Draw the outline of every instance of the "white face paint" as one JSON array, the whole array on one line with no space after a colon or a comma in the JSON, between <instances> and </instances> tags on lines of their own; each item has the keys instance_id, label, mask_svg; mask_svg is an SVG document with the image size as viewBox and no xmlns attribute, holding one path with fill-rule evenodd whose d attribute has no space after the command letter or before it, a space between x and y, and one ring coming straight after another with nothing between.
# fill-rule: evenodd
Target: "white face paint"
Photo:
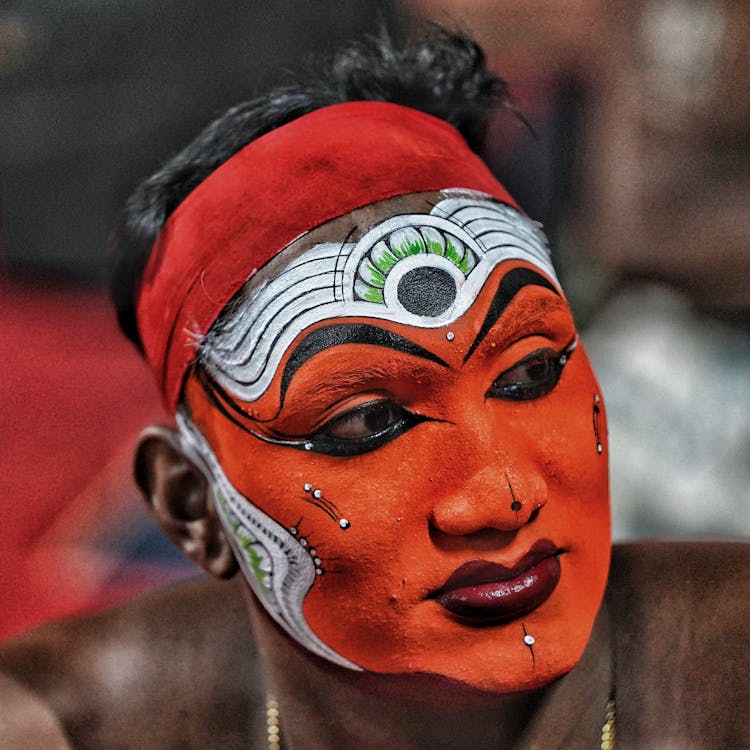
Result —
<instances>
[{"instance_id":1,"label":"white face paint","mask_svg":"<svg viewBox=\"0 0 750 750\"><path fill-rule=\"evenodd\" d=\"M183 450L204 473L210 483L222 523L244 576L255 594L275 621L293 638L313 653L338 665L355 670L362 669L332 650L315 635L306 622L302 609L303 600L313 584L320 569L316 567L307 545L241 494L227 478L210 446L193 422L184 408L179 408L176 417Z\"/></svg>"},{"instance_id":2,"label":"white face paint","mask_svg":"<svg viewBox=\"0 0 750 750\"><path fill-rule=\"evenodd\" d=\"M243 402L254 402L266 391L285 352L300 333L313 324L337 317L368 317L424 328L437 328L453 323L471 307L492 270L503 260L518 259L531 262L557 283L546 240L537 224L510 207L488 200L457 197L439 201L429 214L398 215L377 224L356 243L319 243L290 263L286 269L259 289L250 282L241 293L229 319L221 318L206 337L199 355L201 364L220 385ZM431 287L431 295L424 295L425 286Z\"/></svg>"}]
</instances>

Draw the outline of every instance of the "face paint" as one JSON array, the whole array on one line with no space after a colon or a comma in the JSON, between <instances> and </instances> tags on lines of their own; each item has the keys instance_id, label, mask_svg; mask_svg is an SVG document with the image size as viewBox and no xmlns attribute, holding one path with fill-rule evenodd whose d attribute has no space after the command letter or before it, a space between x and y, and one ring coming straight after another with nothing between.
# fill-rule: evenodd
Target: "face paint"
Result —
<instances>
[{"instance_id":1,"label":"face paint","mask_svg":"<svg viewBox=\"0 0 750 750\"><path fill-rule=\"evenodd\" d=\"M278 368L282 357L301 332L320 321L346 317L370 318L395 321L406 326L441 328L459 319L473 303L492 269L502 261L513 257L531 262L557 284L544 239L536 224L509 207L486 200L457 197L441 201L427 214L395 216L378 224L356 243L320 243L291 262L285 270L260 288L252 288L241 298L242 314L222 318L209 332L200 355L201 363L217 382L243 401L255 401L265 392ZM281 379L281 402L292 373L309 355L304 350L287 365Z\"/></svg>"},{"instance_id":2,"label":"face paint","mask_svg":"<svg viewBox=\"0 0 750 750\"><path fill-rule=\"evenodd\" d=\"M306 247L263 287L248 289L205 340L201 361L209 376L191 375L186 387L188 407L179 416L184 439L210 473L220 509L252 589L276 621L311 652L342 666L382 673L433 673L496 692L523 690L546 683L572 669L586 645L606 580L609 546L606 462L591 441L591 395L598 389L536 227L516 212L483 200L453 197L438 203L428 214L382 215L358 241L315 242L316 231L305 238Z\"/></svg>"},{"instance_id":3,"label":"face paint","mask_svg":"<svg viewBox=\"0 0 750 750\"><path fill-rule=\"evenodd\" d=\"M600 424L601 414L600 397L598 393L595 393L593 399L593 405L592 409L593 415L593 426L597 452L601 454L603 449L601 438L601 431Z\"/></svg>"},{"instance_id":4,"label":"face paint","mask_svg":"<svg viewBox=\"0 0 750 750\"><path fill-rule=\"evenodd\" d=\"M395 196L442 190L453 185L485 193L512 207L516 203L454 127L440 119L414 109L386 102L362 101L330 105L304 115L251 141L202 181L177 207L159 233L140 281L136 302L138 326L145 354L161 387L166 406L172 411L178 404L184 380L192 365L198 345L245 282L297 238L339 217Z\"/></svg>"}]
</instances>

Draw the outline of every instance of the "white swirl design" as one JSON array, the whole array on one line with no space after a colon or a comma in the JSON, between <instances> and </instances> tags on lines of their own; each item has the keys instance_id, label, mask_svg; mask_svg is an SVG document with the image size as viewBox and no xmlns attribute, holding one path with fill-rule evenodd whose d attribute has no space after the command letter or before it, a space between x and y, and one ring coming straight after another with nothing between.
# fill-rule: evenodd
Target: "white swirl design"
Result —
<instances>
[{"instance_id":1,"label":"white swirl design","mask_svg":"<svg viewBox=\"0 0 750 750\"><path fill-rule=\"evenodd\" d=\"M227 478L210 446L184 410L179 409L176 417L183 450L204 473L212 488L222 524L232 545L245 578L267 611L288 634L313 653L340 666L359 671L360 667L340 655L317 637L307 623L302 610L303 600L316 579L315 566L308 552L293 535L240 493Z\"/></svg>"},{"instance_id":2,"label":"white swirl design","mask_svg":"<svg viewBox=\"0 0 750 750\"><path fill-rule=\"evenodd\" d=\"M508 206L475 197L450 197L436 204L430 213L394 216L373 227L356 243L321 243L294 259L280 274L262 286L248 282L231 305L231 315L222 316L203 341L199 355L202 365L226 390L242 401L253 402L268 389L285 351L305 328L324 320L351 316L381 319L424 328L436 328L453 323L470 308L493 269L504 260L519 259L533 263L558 286L545 237L536 223ZM410 287L425 289L425 281L436 286L431 306L409 293Z\"/></svg>"}]
</instances>

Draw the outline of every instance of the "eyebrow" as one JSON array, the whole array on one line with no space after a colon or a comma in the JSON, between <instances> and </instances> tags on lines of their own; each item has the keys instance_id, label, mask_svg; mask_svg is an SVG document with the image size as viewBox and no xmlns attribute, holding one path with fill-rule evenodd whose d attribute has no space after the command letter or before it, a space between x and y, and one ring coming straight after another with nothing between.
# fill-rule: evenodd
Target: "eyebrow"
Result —
<instances>
[{"instance_id":1,"label":"eyebrow","mask_svg":"<svg viewBox=\"0 0 750 750\"><path fill-rule=\"evenodd\" d=\"M304 338L293 351L287 362L282 375L280 390L280 404L284 403L286 392L293 376L307 360L316 354L331 347L346 344L359 344L386 347L408 355L419 357L447 368L448 364L435 354L404 337L391 331L369 324L354 323L332 325L317 329Z\"/></svg>"},{"instance_id":2,"label":"eyebrow","mask_svg":"<svg viewBox=\"0 0 750 750\"><path fill-rule=\"evenodd\" d=\"M501 280L479 331L463 360L464 363L469 359L503 313L515 296L523 287L531 285L545 288L560 296L558 290L545 278L538 273L528 268L517 268L508 272Z\"/></svg>"}]
</instances>

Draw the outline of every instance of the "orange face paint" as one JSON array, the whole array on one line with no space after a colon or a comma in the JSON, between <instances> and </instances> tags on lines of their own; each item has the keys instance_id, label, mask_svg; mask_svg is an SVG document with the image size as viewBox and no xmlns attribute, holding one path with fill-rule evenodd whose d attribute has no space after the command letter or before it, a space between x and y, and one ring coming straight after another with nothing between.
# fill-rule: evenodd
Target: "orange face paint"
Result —
<instances>
[{"instance_id":1,"label":"orange face paint","mask_svg":"<svg viewBox=\"0 0 750 750\"><path fill-rule=\"evenodd\" d=\"M437 673L492 692L518 691L542 685L572 669L582 654L603 594L609 561L609 517L604 412L593 373L577 337L568 306L538 248L501 254L492 247L524 244L529 220L508 218L509 225L484 224L487 234L464 237L467 213L483 211L482 200L467 200L445 227L414 212L397 218L394 202L367 215L370 227L352 249L361 306L336 298L318 303L314 321L298 310L275 326L261 292L250 290L211 345L216 349L187 381L182 426L213 478L215 491L247 577L259 599L289 634L316 654L344 666L382 673ZM289 288L312 294L329 245L315 241L323 227L303 238L304 252L290 245ZM223 369L221 364L226 340L234 341L237 357ZM398 250L415 241L414 226L427 241L424 248L408 253ZM450 242L451 232L476 253L474 258ZM267 554L263 539L273 539L278 551ZM344 216L338 249L349 234Z\"/></svg>"}]
</instances>

